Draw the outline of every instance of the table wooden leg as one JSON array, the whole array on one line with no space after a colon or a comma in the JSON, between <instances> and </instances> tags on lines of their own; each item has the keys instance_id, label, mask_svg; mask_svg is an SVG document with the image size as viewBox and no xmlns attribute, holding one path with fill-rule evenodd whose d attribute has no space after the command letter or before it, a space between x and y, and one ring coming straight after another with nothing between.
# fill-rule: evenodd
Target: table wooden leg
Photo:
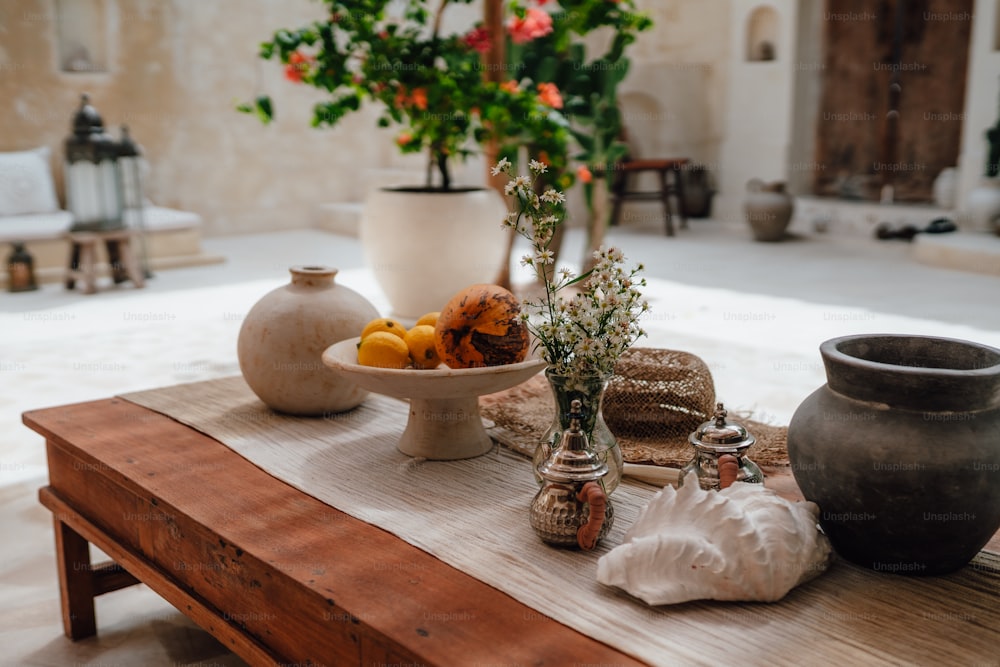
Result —
<instances>
[{"instance_id":1,"label":"table wooden leg","mask_svg":"<svg viewBox=\"0 0 1000 667\"><path fill-rule=\"evenodd\" d=\"M94 578L92 573L88 541L55 516L54 521L58 573L59 579L62 616L65 635L71 639L77 640L96 635L96 627Z\"/></svg>"},{"instance_id":2,"label":"table wooden leg","mask_svg":"<svg viewBox=\"0 0 1000 667\"><path fill-rule=\"evenodd\" d=\"M81 251L81 269L83 276L83 294L93 294L97 292L96 281L96 239L94 239L82 244Z\"/></svg>"},{"instance_id":3,"label":"table wooden leg","mask_svg":"<svg viewBox=\"0 0 1000 667\"><path fill-rule=\"evenodd\" d=\"M677 208L681 219L680 229L688 229L687 216L687 212L685 203L684 184L684 175L681 165L676 165L673 170L674 186L674 192L676 193L678 204Z\"/></svg>"},{"instance_id":4,"label":"table wooden leg","mask_svg":"<svg viewBox=\"0 0 1000 667\"><path fill-rule=\"evenodd\" d=\"M71 290L74 289L76 281L76 272L79 268L81 247L79 243L70 241L70 253L67 272L66 271L65 284L66 288Z\"/></svg>"},{"instance_id":5,"label":"table wooden leg","mask_svg":"<svg viewBox=\"0 0 1000 667\"><path fill-rule=\"evenodd\" d=\"M129 279L123 260L123 255L121 246L122 242L117 239L107 239L105 242L113 283L117 285Z\"/></svg>"},{"instance_id":6,"label":"table wooden leg","mask_svg":"<svg viewBox=\"0 0 1000 667\"><path fill-rule=\"evenodd\" d=\"M665 221L666 235L671 237L675 235L672 217L670 201L670 190L668 182L667 170L661 169L659 173L661 184L661 196L666 220Z\"/></svg>"}]
</instances>

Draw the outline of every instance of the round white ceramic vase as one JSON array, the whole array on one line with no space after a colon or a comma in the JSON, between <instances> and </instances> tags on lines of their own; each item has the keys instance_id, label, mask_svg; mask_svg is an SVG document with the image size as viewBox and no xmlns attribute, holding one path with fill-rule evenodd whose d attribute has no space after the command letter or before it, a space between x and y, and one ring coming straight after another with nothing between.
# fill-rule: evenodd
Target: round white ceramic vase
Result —
<instances>
[{"instance_id":1,"label":"round white ceramic vase","mask_svg":"<svg viewBox=\"0 0 1000 667\"><path fill-rule=\"evenodd\" d=\"M377 309L363 296L349 288L335 283L336 269L325 267L298 267L290 268L291 281L263 296L248 312L240 329L237 346L239 363L244 379L257 396L273 410L293 415L316 416L346 411L359 405L369 393L346 378L326 367L321 354L332 344L358 335L369 321L380 316Z\"/></svg>"}]
</instances>

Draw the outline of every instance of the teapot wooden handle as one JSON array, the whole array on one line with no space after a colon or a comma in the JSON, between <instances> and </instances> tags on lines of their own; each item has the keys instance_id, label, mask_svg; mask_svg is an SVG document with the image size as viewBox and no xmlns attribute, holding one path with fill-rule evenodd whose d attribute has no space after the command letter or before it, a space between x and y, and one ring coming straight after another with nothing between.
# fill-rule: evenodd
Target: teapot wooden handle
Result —
<instances>
[{"instance_id":1,"label":"teapot wooden handle","mask_svg":"<svg viewBox=\"0 0 1000 667\"><path fill-rule=\"evenodd\" d=\"M739 460L735 455L729 454L722 454L718 460L718 468L720 484L720 489L728 488L732 484L738 479L739 471Z\"/></svg>"},{"instance_id":2,"label":"teapot wooden handle","mask_svg":"<svg viewBox=\"0 0 1000 667\"><path fill-rule=\"evenodd\" d=\"M591 481L583 485L576 497L581 502L587 502L589 506L589 514L588 521L578 529L577 538L578 545L582 550L589 551L595 547L605 520L607 497L601 486L596 482Z\"/></svg>"}]
</instances>

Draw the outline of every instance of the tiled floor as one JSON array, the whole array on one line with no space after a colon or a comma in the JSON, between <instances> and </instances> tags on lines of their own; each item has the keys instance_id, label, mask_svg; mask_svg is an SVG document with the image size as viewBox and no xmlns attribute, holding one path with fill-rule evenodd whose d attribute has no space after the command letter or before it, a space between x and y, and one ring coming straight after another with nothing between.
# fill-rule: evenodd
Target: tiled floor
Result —
<instances>
[{"instance_id":1,"label":"tiled floor","mask_svg":"<svg viewBox=\"0 0 1000 667\"><path fill-rule=\"evenodd\" d=\"M50 518L34 499L37 488L46 482L42 438L20 425L20 413L28 409L104 397L125 391L238 373L234 344L243 314L264 292L287 281L287 266L319 262L342 269L338 281L363 292L383 311L387 305L362 267L358 241L312 230L206 240L206 251L227 256L227 264L161 272L142 291L123 287L84 297L50 284L39 292L0 296L0 536L0 640L2 665L230 665L242 663L145 587L135 587L98 599L99 637L74 644L63 638L60 628ZM805 395L824 381L816 347L827 338L851 332L895 331L959 337L1000 346L1000 310L994 306L1000 278L928 267L914 262L908 244L829 236L799 237L780 244L754 244L745 229L697 219L674 239L662 237L659 226L615 228L609 236L631 258L646 263L653 308L646 345L689 350L703 357L712 369L720 398L775 421L786 422ZM583 241L578 233L568 235L567 256L577 257Z\"/></svg>"}]
</instances>

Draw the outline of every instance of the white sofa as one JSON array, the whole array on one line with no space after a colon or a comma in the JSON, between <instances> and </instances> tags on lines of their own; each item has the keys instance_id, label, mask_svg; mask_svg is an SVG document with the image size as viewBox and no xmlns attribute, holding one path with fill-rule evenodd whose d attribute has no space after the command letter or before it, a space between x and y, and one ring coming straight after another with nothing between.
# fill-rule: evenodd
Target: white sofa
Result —
<instances>
[{"instance_id":1,"label":"white sofa","mask_svg":"<svg viewBox=\"0 0 1000 667\"><path fill-rule=\"evenodd\" d=\"M59 207L51 172L51 153L47 147L32 150L0 153L0 260L5 259L9 251L1 246L22 241L34 259L37 279L43 282L61 280L68 261L69 245L65 236L74 221L72 215ZM145 232L145 247L150 268L157 269L212 263L222 259L205 255L201 248L202 219L197 213L158 206L148 201L142 209L141 229ZM134 208L125 211L125 224L132 228L140 229L140 209ZM4 285L7 279L6 272L0 272L0 285Z\"/></svg>"}]
</instances>

